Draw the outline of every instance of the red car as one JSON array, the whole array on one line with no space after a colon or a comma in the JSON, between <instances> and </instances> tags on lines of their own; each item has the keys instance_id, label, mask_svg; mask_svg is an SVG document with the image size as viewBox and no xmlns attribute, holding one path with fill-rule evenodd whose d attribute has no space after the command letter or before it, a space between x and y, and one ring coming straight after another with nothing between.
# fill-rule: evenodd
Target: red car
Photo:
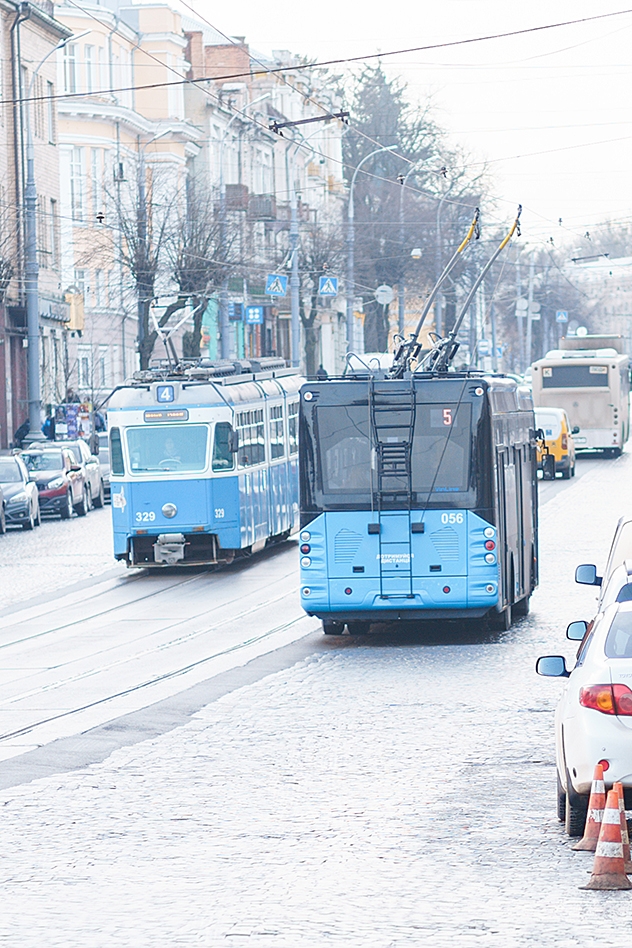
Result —
<instances>
[{"instance_id":1,"label":"red car","mask_svg":"<svg viewBox=\"0 0 632 948\"><path fill-rule=\"evenodd\" d=\"M80 516L85 516L92 505L90 488L86 482L82 466L78 464L71 450L60 445L59 447L28 448L21 456L29 471L30 479L36 482L39 494L39 504L42 515L56 515L68 520L72 515L73 509Z\"/></svg>"}]
</instances>

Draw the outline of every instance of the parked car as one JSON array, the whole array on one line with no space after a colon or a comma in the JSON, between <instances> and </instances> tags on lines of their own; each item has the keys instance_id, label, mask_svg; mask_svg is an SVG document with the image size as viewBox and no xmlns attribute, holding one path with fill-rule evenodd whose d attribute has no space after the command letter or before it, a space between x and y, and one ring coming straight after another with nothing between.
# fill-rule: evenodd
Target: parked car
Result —
<instances>
[{"instance_id":1,"label":"parked car","mask_svg":"<svg viewBox=\"0 0 632 948\"><path fill-rule=\"evenodd\" d=\"M73 453L64 446L31 448L23 452L21 456L29 472L29 477L37 486L39 494L39 505L43 515L57 515L64 519L69 519L74 509L79 516L85 516L90 508L90 490L85 478L82 466L78 464Z\"/></svg>"},{"instance_id":2,"label":"parked car","mask_svg":"<svg viewBox=\"0 0 632 948\"><path fill-rule=\"evenodd\" d=\"M553 477L560 471L565 480L575 475L575 446L572 434L580 432L578 427L572 429L567 414L563 409L550 407L535 408L536 428L541 429L544 435L545 446L548 450L549 456L553 458L554 463L544 464L545 453L539 443L537 450L537 460L538 468Z\"/></svg>"},{"instance_id":3,"label":"parked car","mask_svg":"<svg viewBox=\"0 0 632 948\"><path fill-rule=\"evenodd\" d=\"M53 444L62 446L66 450L71 451L76 463L82 467L85 482L88 486L89 502L88 510L93 507L104 507L104 486L101 474L99 459L91 453L85 441L79 439L56 441ZM29 450L40 447L42 445L30 444Z\"/></svg>"},{"instance_id":4,"label":"parked car","mask_svg":"<svg viewBox=\"0 0 632 948\"><path fill-rule=\"evenodd\" d=\"M32 530L36 525L40 525L41 521L38 491L37 486L30 480L28 470L23 460L17 455L0 457L0 486L3 497L4 517L7 525L21 526L27 530ZM2 526L0 522L0 532L4 532Z\"/></svg>"},{"instance_id":5,"label":"parked car","mask_svg":"<svg viewBox=\"0 0 632 948\"><path fill-rule=\"evenodd\" d=\"M632 804L632 601L622 601L627 596L632 597L632 586L621 590L615 602L598 615L590 626L584 621L571 623L567 630L568 638L581 641L574 666L569 672L564 656L550 655L538 658L536 669L539 675L564 678L568 681L556 709L555 728L558 798L558 817L565 821L566 830L570 836L582 836L594 769L597 762L602 764L607 788L617 781L623 784L628 809Z\"/></svg>"},{"instance_id":6,"label":"parked car","mask_svg":"<svg viewBox=\"0 0 632 948\"><path fill-rule=\"evenodd\" d=\"M110 475L110 467L109 438L107 432L98 432L98 438L99 450L98 454L104 490L104 494L106 502L110 502L111 498Z\"/></svg>"}]
</instances>

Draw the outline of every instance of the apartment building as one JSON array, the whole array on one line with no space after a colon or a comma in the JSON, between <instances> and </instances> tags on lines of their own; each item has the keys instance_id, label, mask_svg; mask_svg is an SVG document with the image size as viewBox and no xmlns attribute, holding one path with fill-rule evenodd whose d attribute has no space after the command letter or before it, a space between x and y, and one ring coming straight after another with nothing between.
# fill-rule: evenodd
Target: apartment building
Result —
<instances>
[{"instance_id":1,"label":"apartment building","mask_svg":"<svg viewBox=\"0 0 632 948\"><path fill-rule=\"evenodd\" d=\"M24 292L24 220L23 209L28 123L32 134L38 197L38 248L41 326L55 342L52 359L58 367L62 363L61 339L68 314L61 287L59 211L60 194L55 97L58 88L54 48L70 35L70 29L55 18L53 4L48 1L14 3L3 0L0 4L0 201L0 450L9 447L15 431L28 417L26 357L27 353L26 310Z\"/></svg>"},{"instance_id":2,"label":"apartment building","mask_svg":"<svg viewBox=\"0 0 632 948\"><path fill-rule=\"evenodd\" d=\"M134 240L140 226L144 226L150 253L164 224L164 208L184 199L187 164L199 150L200 131L186 118L182 85L175 84L188 68L184 56L186 45L179 14L164 4L109 7L98 4L60 5L56 8L58 18L77 36L77 41L68 44L58 61L58 83L65 95L58 100L59 158L61 177L61 279L68 296L83 301L83 313L68 331L68 387L81 398L99 405L115 385L138 367L139 293L133 270ZM148 303L158 319L175 291L163 249L159 248L156 281ZM166 354L159 340L153 353L159 358Z\"/></svg>"}]
</instances>

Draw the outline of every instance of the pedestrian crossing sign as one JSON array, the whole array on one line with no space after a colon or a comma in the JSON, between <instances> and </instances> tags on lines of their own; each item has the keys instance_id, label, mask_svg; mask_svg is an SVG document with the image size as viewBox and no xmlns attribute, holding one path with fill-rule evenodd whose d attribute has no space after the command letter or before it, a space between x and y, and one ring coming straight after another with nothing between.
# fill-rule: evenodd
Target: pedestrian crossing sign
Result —
<instances>
[{"instance_id":1,"label":"pedestrian crossing sign","mask_svg":"<svg viewBox=\"0 0 632 948\"><path fill-rule=\"evenodd\" d=\"M287 284L288 280L287 276L276 274L269 274L266 278L266 284L265 291L266 295L282 297L286 295L287 289Z\"/></svg>"},{"instance_id":2,"label":"pedestrian crossing sign","mask_svg":"<svg viewBox=\"0 0 632 948\"><path fill-rule=\"evenodd\" d=\"M338 278L331 276L321 276L319 279L319 288L318 292L319 296L334 297L338 295Z\"/></svg>"}]
</instances>

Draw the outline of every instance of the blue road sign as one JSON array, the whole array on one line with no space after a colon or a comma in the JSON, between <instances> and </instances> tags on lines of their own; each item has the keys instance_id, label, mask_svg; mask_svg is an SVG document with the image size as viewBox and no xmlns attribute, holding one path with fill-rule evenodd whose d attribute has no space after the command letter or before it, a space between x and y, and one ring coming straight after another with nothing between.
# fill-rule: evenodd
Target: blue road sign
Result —
<instances>
[{"instance_id":1,"label":"blue road sign","mask_svg":"<svg viewBox=\"0 0 632 948\"><path fill-rule=\"evenodd\" d=\"M319 288L318 292L319 296L334 297L338 295L338 278L331 276L321 276L319 279Z\"/></svg>"},{"instance_id":2,"label":"blue road sign","mask_svg":"<svg viewBox=\"0 0 632 948\"><path fill-rule=\"evenodd\" d=\"M264 320L264 306L250 305L245 307L246 317L246 323L250 325L262 324Z\"/></svg>"},{"instance_id":3,"label":"blue road sign","mask_svg":"<svg viewBox=\"0 0 632 948\"><path fill-rule=\"evenodd\" d=\"M563 310L557 310L556 313L556 322L560 323L564 323L568 322L568 312Z\"/></svg>"},{"instance_id":4,"label":"blue road sign","mask_svg":"<svg viewBox=\"0 0 632 948\"><path fill-rule=\"evenodd\" d=\"M269 274L266 278L266 282L265 291L266 295L282 297L286 295L287 289L288 277L283 275L275 274Z\"/></svg>"},{"instance_id":5,"label":"blue road sign","mask_svg":"<svg viewBox=\"0 0 632 948\"><path fill-rule=\"evenodd\" d=\"M228 302L228 315L229 321L241 321L243 318L243 304L239 302Z\"/></svg>"}]
</instances>

